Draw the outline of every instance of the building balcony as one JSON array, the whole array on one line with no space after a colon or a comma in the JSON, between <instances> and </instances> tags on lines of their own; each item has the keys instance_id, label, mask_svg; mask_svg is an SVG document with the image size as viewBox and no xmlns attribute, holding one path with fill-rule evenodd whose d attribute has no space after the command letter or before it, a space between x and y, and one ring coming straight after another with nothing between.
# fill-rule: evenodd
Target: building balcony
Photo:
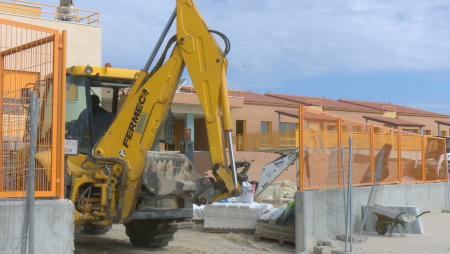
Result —
<instances>
[{"instance_id":1,"label":"building balcony","mask_svg":"<svg viewBox=\"0 0 450 254\"><path fill-rule=\"evenodd\" d=\"M0 0L0 13L12 15L22 16L42 19L51 20L55 20L65 22L69 22L87 25L96 26L100 26L100 16L99 12L87 10L80 9L73 6L62 6L52 5L35 2L30 2L18 0Z\"/></svg>"}]
</instances>

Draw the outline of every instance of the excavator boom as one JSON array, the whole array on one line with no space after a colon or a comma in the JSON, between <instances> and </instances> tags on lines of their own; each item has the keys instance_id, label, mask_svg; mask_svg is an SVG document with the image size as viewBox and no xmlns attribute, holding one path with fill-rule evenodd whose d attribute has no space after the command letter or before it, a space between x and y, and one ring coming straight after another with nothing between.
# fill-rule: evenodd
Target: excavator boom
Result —
<instances>
[{"instance_id":1,"label":"excavator boom","mask_svg":"<svg viewBox=\"0 0 450 254\"><path fill-rule=\"evenodd\" d=\"M156 55L155 50L148 64L138 74L123 104L108 129L95 145L90 155L69 159L69 170L73 178L72 184L71 199L79 204L76 217L79 223L83 222L106 224L110 221L121 223L130 222L137 207L142 205L146 198L142 198L144 192L153 193L152 200L147 202L155 206L163 203L163 197L155 197L161 190L160 186L148 187L156 179L150 179L159 173L154 170L164 164L161 170L178 168L181 164L191 167L176 155L165 155L160 158L148 152L158 140L158 132L168 113L184 69L188 71L204 112L211 160L214 179L200 179L194 183L195 188L187 187L183 190L192 190L191 197L193 203L207 203L238 195L241 189L241 182L249 165L240 163L245 169L241 174L237 173L232 141L232 126L227 84L227 60L225 55L229 49L229 42L223 34L209 29L192 0L176 0L176 9L163 33L165 36L176 16L177 36L170 39L155 67L150 71L150 66ZM80 199L86 200L86 193L92 193L85 186L90 184L101 190L100 199L91 204L80 203ZM217 34L226 41L227 48L223 52L213 34ZM149 158L156 158L157 163L148 163ZM226 147L229 151L229 163L227 162ZM143 186L147 186L147 190L143 190ZM158 44L162 44L162 38ZM186 200L186 192L183 197ZM153 165L150 170L149 165Z\"/></svg>"}]
</instances>

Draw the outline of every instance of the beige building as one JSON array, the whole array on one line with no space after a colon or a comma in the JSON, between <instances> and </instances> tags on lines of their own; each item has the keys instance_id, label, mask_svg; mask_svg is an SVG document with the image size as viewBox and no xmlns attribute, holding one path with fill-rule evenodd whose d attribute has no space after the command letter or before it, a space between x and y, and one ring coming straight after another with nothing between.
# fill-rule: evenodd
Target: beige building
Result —
<instances>
[{"instance_id":1,"label":"beige building","mask_svg":"<svg viewBox=\"0 0 450 254\"><path fill-rule=\"evenodd\" d=\"M449 126L445 124L450 119L448 115L431 112L423 110L398 105L390 103L370 102L340 99L335 100L324 98L271 94L267 94L266 96L272 97L303 105L307 107L309 111L319 112L333 116L340 117L346 120L369 123L374 125L398 129L402 131L435 136L449 136ZM322 126L321 129L326 128Z\"/></svg>"},{"instance_id":2,"label":"beige building","mask_svg":"<svg viewBox=\"0 0 450 254\"><path fill-rule=\"evenodd\" d=\"M374 124L374 131L378 132L383 127L387 127L415 133L422 133L435 136L439 133L444 136L448 136L450 123L447 115L391 104L343 100L333 100L324 98L271 94L260 94L252 92L236 91L229 91L232 110L232 118L237 136L236 141L237 159L252 161L252 169L249 174L250 179L259 180L262 166L275 159L278 155L274 153L275 149L264 149L264 139L281 139L285 133L294 141L281 144L287 147L295 147L295 130L298 126L299 105L303 105L305 109L306 129L336 130L339 116L343 119L343 128L352 128L352 131L359 131L354 128L362 128L360 123ZM195 147L196 166L202 171L209 170L207 141L203 133L206 131L204 127L202 111L195 94L195 90L191 87L182 87L175 97L172 109L175 115L175 148L178 149L184 128L191 128ZM296 178L296 172L293 166L277 180L289 180L294 182ZM254 145L254 136L258 136L258 144ZM190 118L194 118L193 125L188 123Z\"/></svg>"},{"instance_id":3,"label":"beige building","mask_svg":"<svg viewBox=\"0 0 450 254\"><path fill-rule=\"evenodd\" d=\"M102 66L102 31L99 21L99 13L80 9L72 5L62 6L53 6L36 3L17 0L6 0L0 2L0 19L18 22L67 32L67 67L78 65ZM66 118L70 120L76 119L82 110L81 108L71 107L73 110L67 112ZM97 89L96 92L102 95L107 98L106 91L101 91ZM70 102L74 105L78 102L74 100Z\"/></svg>"},{"instance_id":4,"label":"beige building","mask_svg":"<svg viewBox=\"0 0 450 254\"><path fill-rule=\"evenodd\" d=\"M67 7L71 10L64 16L61 15L68 12L61 11L61 7L36 4L27 2L15 1L0 1L0 19L4 19L23 23L46 27L63 31L67 31L68 42L67 49L67 66L80 65L100 66L102 63L102 31L99 22L99 13L91 11L82 10L75 7Z\"/></svg>"}]
</instances>

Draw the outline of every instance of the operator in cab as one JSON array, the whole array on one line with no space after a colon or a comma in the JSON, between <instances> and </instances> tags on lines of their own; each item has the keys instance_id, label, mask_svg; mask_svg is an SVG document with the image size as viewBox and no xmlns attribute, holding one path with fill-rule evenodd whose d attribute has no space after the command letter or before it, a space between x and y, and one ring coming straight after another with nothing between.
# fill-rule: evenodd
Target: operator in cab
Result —
<instances>
[{"instance_id":1,"label":"operator in cab","mask_svg":"<svg viewBox=\"0 0 450 254\"><path fill-rule=\"evenodd\" d=\"M114 117L112 113L109 112L99 105L101 102L99 97L95 94L90 96L92 109L92 120L93 136L92 140L94 146L98 141L105 133L108 129L112 122ZM90 136L89 127L89 113L88 109L84 109L80 114L74 125L74 136L78 137L80 144L80 148L85 146L89 147L89 134Z\"/></svg>"}]
</instances>

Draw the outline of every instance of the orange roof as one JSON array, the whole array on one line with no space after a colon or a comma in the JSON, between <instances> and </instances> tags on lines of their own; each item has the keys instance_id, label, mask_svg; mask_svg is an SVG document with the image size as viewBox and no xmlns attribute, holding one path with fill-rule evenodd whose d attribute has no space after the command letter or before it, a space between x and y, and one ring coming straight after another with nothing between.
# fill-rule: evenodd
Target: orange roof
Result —
<instances>
[{"instance_id":1,"label":"orange roof","mask_svg":"<svg viewBox=\"0 0 450 254\"><path fill-rule=\"evenodd\" d=\"M265 94L268 96L293 102L309 106L319 106L325 109L337 110L356 111L382 113L380 110L352 104L342 102L330 99L324 98L313 97L297 96L286 95L276 94Z\"/></svg>"},{"instance_id":2,"label":"orange roof","mask_svg":"<svg viewBox=\"0 0 450 254\"><path fill-rule=\"evenodd\" d=\"M383 117L373 116L362 116L367 120L369 120L377 122L391 125L399 127L422 127L426 126L424 124L412 122L400 119L394 118Z\"/></svg>"},{"instance_id":3,"label":"orange roof","mask_svg":"<svg viewBox=\"0 0 450 254\"><path fill-rule=\"evenodd\" d=\"M304 118L305 120L322 121L335 122L339 118L332 116L321 113L315 113L307 111L304 111ZM299 118L299 112L297 111L291 111L279 110L274 111L280 114L288 116L290 117Z\"/></svg>"},{"instance_id":4,"label":"orange roof","mask_svg":"<svg viewBox=\"0 0 450 254\"><path fill-rule=\"evenodd\" d=\"M446 120L439 120L434 122L438 123L437 124L443 125L450 126L450 121Z\"/></svg>"},{"instance_id":5,"label":"orange roof","mask_svg":"<svg viewBox=\"0 0 450 254\"><path fill-rule=\"evenodd\" d=\"M354 105L362 106L374 109L385 111L396 112L400 114L413 115L422 115L440 117L444 117L448 118L449 116L423 110L411 108L390 103L386 103L372 102L362 101L350 100L340 99L338 101Z\"/></svg>"},{"instance_id":6,"label":"orange roof","mask_svg":"<svg viewBox=\"0 0 450 254\"><path fill-rule=\"evenodd\" d=\"M298 104L284 100L272 97L267 96L265 95L247 91L237 91L229 90L228 92L229 96L239 97L243 97L244 99L244 103L249 104L254 104L267 105L276 106L293 107L297 107ZM181 87L180 91L188 93L195 93L195 88L193 87Z\"/></svg>"}]
</instances>

